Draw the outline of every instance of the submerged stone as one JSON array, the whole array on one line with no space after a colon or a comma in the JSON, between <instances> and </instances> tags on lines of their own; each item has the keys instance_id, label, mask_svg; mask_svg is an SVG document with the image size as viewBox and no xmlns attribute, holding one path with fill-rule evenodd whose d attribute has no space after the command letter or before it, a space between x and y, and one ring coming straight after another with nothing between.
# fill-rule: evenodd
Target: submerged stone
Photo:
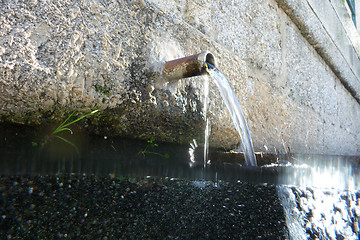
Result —
<instances>
[{"instance_id":1,"label":"submerged stone","mask_svg":"<svg viewBox=\"0 0 360 240\"><path fill-rule=\"evenodd\" d=\"M288 236L283 209L277 197L275 186L263 186L244 183L234 183L220 182L220 187L209 185L200 188L189 181L182 180L150 179L138 179L129 181L124 179L77 175L61 175L59 176L9 177L1 176L0 181L0 207L2 218L0 218L0 238L4 239L21 238L81 238L154 239L252 239L256 238L277 239L286 239ZM29 188L33 188L33 194L27 194Z\"/></svg>"}]
</instances>

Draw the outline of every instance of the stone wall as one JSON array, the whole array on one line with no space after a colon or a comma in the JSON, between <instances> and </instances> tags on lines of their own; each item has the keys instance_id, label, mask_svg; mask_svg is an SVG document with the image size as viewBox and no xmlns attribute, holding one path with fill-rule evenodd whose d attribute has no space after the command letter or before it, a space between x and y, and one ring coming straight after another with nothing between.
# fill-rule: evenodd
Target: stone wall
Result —
<instances>
[{"instance_id":1,"label":"stone wall","mask_svg":"<svg viewBox=\"0 0 360 240\"><path fill-rule=\"evenodd\" d=\"M217 57L218 67L227 77L237 94L250 128L256 151L301 152L335 154L360 154L360 110L358 84L359 65L347 66L347 60L339 57L342 53L336 50L337 46L327 45L332 39L316 13L307 0L298 1L284 0L241 1L227 0L210 2L201 0L185 1L150 0L86 1L77 0L72 1L38 1L24 2L5 1L0 7L0 109L1 121L29 124L41 124L60 121L74 109L84 112L94 109L101 110L100 114L87 123L89 130L99 134L147 139L153 136L162 141L188 143L194 138L202 142L204 129L203 100L203 77L197 77L170 83L164 82L159 73L162 62L208 50ZM229 148L238 144L239 138L233 127L232 122L214 84L210 86L210 116L212 128L210 144L217 147ZM359 61L358 54L353 60Z\"/></svg>"}]
</instances>

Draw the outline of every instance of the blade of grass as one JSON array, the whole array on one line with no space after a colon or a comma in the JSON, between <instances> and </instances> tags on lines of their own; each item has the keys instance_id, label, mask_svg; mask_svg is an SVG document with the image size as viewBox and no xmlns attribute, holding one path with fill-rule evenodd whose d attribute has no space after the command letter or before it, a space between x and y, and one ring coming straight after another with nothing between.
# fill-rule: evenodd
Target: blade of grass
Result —
<instances>
[{"instance_id":1,"label":"blade of grass","mask_svg":"<svg viewBox=\"0 0 360 240\"><path fill-rule=\"evenodd\" d=\"M64 138L60 136L56 135L55 137L59 138L60 139L66 143L67 143L75 148L75 149L79 154L79 151L76 145L70 141L65 138Z\"/></svg>"},{"instance_id":2,"label":"blade of grass","mask_svg":"<svg viewBox=\"0 0 360 240\"><path fill-rule=\"evenodd\" d=\"M86 117L95 113L99 111L100 110L95 110L91 112L81 117L80 117L69 123L66 122L74 115L76 111L75 111L71 114L69 115L67 119L56 128L53 132L53 134L55 134L62 131L66 130L70 130L68 131L72 132L70 129L66 128L66 127L79 121Z\"/></svg>"},{"instance_id":3,"label":"blade of grass","mask_svg":"<svg viewBox=\"0 0 360 240\"><path fill-rule=\"evenodd\" d=\"M60 132L68 130L66 131L69 131L72 135L73 133L73 131L69 128L65 128L67 127L59 129L55 132L56 131L52 132L55 134Z\"/></svg>"},{"instance_id":4,"label":"blade of grass","mask_svg":"<svg viewBox=\"0 0 360 240\"><path fill-rule=\"evenodd\" d=\"M76 111L75 111L69 115L66 120L61 123L53 132L53 134L58 133L56 132L60 132L59 131L70 118L74 115Z\"/></svg>"},{"instance_id":5,"label":"blade of grass","mask_svg":"<svg viewBox=\"0 0 360 240\"><path fill-rule=\"evenodd\" d=\"M61 128L73 115L77 112L75 111L71 113L63 123L59 125L59 128Z\"/></svg>"},{"instance_id":6,"label":"blade of grass","mask_svg":"<svg viewBox=\"0 0 360 240\"><path fill-rule=\"evenodd\" d=\"M95 113L99 111L100 110L95 110L91 112L81 117L80 117L69 123L62 125L62 128L64 128L83 119L84 118Z\"/></svg>"}]
</instances>

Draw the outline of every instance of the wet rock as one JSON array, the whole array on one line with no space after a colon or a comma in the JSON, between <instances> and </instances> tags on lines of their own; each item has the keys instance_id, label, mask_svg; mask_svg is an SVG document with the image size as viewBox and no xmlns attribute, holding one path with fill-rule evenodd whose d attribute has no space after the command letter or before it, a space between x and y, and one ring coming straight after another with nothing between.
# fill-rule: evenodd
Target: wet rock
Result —
<instances>
[{"instance_id":1,"label":"wet rock","mask_svg":"<svg viewBox=\"0 0 360 240\"><path fill-rule=\"evenodd\" d=\"M306 188L298 187L294 187L290 188L278 186L279 194L287 216L287 224L290 229L290 234L293 239L304 239L308 238L315 239L358 239L360 235L358 228L357 229L359 219L352 214L358 207L358 199L356 196L359 191L347 191L331 189ZM284 200L287 196L291 196L288 200ZM294 229L296 225L301 231L295 229Z\"/></svg>"}]
</instances>

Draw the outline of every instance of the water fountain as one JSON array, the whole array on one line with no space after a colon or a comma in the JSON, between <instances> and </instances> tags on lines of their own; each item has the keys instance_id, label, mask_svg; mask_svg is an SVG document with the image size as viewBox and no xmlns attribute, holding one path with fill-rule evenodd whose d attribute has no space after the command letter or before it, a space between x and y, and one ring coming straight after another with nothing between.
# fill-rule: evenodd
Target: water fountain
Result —
<instances>
[{"instance_id":1,"label":"water fountain","mask_svg":"<svg viewBox=\"0 0 360 240\"><path fill-rule=\"evenodd\" d=\"M171 81L201 75L208 73L214 81L219 90L224 101L229 111L235 127L241 138L241 147L244 153L245 160L245 164L249 166L258 166L254 152L249 130L239 102L234 91L231 87L224 74L217 70L215 57L209 51L204 51L204 52L194 55L170 61L164 63L164 67L163 74L167 80ZM205 140L204 149L204 166L206 166L208 148L209 126L209 120L206 118ZM205 115L206 117L207 104L205 96ZM208 90L205 88L205 95ZM207 86L206 82L205 86Z\"/></svg>"},{"instance_id":2,"label":"water fountain","mask_svg":"<svg viewBox=\"0 0 360 240\"><path fill-rule=\"evenodd\" d=\"M242 154L228 153L226 161L210 154L207 158L210 123L206 118L204 165L188 167L188 146L159 143L157 153L169 153L170 159L160 154L143 154L149 145L145 141L116 138L96 129L91 135L92 120L80 127L84 133L80 137L75 131L71 139L79 148L79 152L65 141L53 142L45 146L43 135L53 127L44 125L35 127L0 124L0 239L74 239L83 238L110 239L288 239L287 230L300 231L291 233L292 239L359 239L360 213L360 160L348 161L310 156L292 154L264 165L263 158L254 155L245 120L234 93L222 74L218 71L215 57L209 51L165 63L163 76L170 81L200 75L204 75L218 86L239 133L247 163L253 167L244 167L238 163ZM287 81L294 86L281 93L288 101L270 106L271 101L252 101L269 109L269 120L278 114L294 123L296 131L289 133L291 141L322 145L323 151L337 145L337 149L352 149L358 128L355 116L347 125L347 118L357 115L359 101L352 100L353 71L343 67L341 53L333 55L326 42L320 46L307 38L323 35L301 30L308 29L307 19L313 19L311 4L290 4L297 1L252 1L225 5L221 2L198 7L198 1L178 1L170 6L167 1L70 1L59 4L54 1L29 1L29 5L16 1L8 1L0 6L6 34L0 37L1 72L0 79L3 89L0 99L9 98L0 109L10 112L5 118L15 122L37 121L40 117L50 120L68 108L84 102L88 106L117 107L108 115L109 132L118 125L136 129L125 136L136 138L157 137L158 131L141 132L144 126L152 126L161 117L161 124L172 123L185 123L185 127L197 121L182 122L187 115L171 115L175 119L168 121L162 113L170 115L175 107L193 102L176 102L168 108L153 103L174 99L167 90L157 89L149 95L153 88L149 83L150 74L146 64L185 48L192 49L205 46L218 49L224 64L229 64L228 70L220 69L227 75L231 70L231 66L248 66L249 71L235 70L241 74L251 74L251 65L263 74L252 88L258 90L263 84L273 90ZM193 96L177 90L176 99L194 100ZM271 90L265 97L262 91L254 91L254 96L264 99L275 96ZM276 119L270 124L264 121L264 129L275 129L280 122ZM276 141L275 130L259 141ZM318 86L326 86L315 98L308 96L316 92ZM305 141L301 132L307 127L310 141ZM339 63L331 64L338 54L340 59L340 73L336 71ZM318 49L329 50L331 56L322 56ZM238 53L246 56L247 60L241 65ZM144 115L142 110L157 111L154 115ZM287 97L287 90L293 91L300 94ZM207 99L204 95L204 111L206 117ZM127 110L122 112L122 95ZM312 122L305 113L314 113ZM132 123L139 115L143 117L141 121ZM198 108L188 112L196 116ZM212 160L212 165L205 165L208 158ZM319 120L320 126L311 127ZM224 41L213 42L216 37ZM254 121L256 127L262 121ZM205 83L204 92L208 91Z\"/></svg>"},{"instance_id":3,"label":"water fountain","mask_svg":"<svg viewBox=\"0 0 360 240\"><path fill-rule=\"evenodd\" d=\"M276 163L262 164L259 168L245 169L241 174L246 177L246 181L250 181L252 175L259 169L261 173L269 172L271 177L264 182L270 183L272 178L278 173L276 187L278 197L284 209L290 239L326 238L333 239L337 238L358 239L359 235L358 226L360 222L358 215L353 213L360 209L355 203L358 198L356 191L359 187L357 170L359 166L355 161L341 157L321 156L298 154L293 154L280 158ZM164 66L164 76L170 81L204 74L208 73L220 92L224 102L229 111L235 127L241 138L241 145L245 160L245 164L249 166L257 166L257 161L254 152L249 130L236 95L226 78L216 67L215 57L207 51L199 54L167 62ZM206 122L204 152L204 166L206 166L208 148L209 120L205 118ZM204 109L206 114L207 106L208 82L205 78L205 90ZM231 169L226 169L226 175L230 174Z\"/></svg>"},{"instance_id":4,"label":"water fountain","mask_svg":"<svg viewBox=\"0 0 360 240\"><path fill-rule=\"evenodd\" d=\"M216 69L216 58L209 51L164 63L163 76L169 81L196 76L204 75L204 107L205 117L208 104L208 82L211 77L218 88L229 111L236 129L241 137L245 164L258 167L243 167L241 154L210 152L208 157L208 139L210 132L210 121L206 119L204 158L204 166L196 164L194 158L200 159L195 140L189 152L188 147L163 143L159 144L158 153L169 153L170 158L164 158L165 154L143 154L148 147L142 141L83 135L81 151L77 152L69 145L62 146L56 142L43 148L36 145L42 141L36 134L38 130L11 128L0 124L0 211L0 238L32 236L52 239L61 236L77 237L81 235L101 236L103 229L113 229L110 233L113 238L134 238L133 233L138 238L156 238L233 239L255 238L278 239L336 238L349 239L359 239L360 212L359 199L359 158L351 158L307 155L303 154L273 155L267 159L258 154L256 159L247 125L235 93L222 73ZM81 232L70 226L80 224L74 219L74 214L89 228ZM188 153L192 153L194 165L189 168ZM169 224L163 229L157 229L165 221ZM46 226L42 233L36 226ZM104 216L107 220L103 221L97 216ZM212 160L211 165L207 165L208 158ZM54 216L59 214L60 223ZM74 144L81 142L74 138ZM118 218L120 214L127 220ZM165 211L159 211L159 205ZM29 233L29 228L36 229ZM142 206L133 208L127 206Z\"/></svg>"}]
</instances>

